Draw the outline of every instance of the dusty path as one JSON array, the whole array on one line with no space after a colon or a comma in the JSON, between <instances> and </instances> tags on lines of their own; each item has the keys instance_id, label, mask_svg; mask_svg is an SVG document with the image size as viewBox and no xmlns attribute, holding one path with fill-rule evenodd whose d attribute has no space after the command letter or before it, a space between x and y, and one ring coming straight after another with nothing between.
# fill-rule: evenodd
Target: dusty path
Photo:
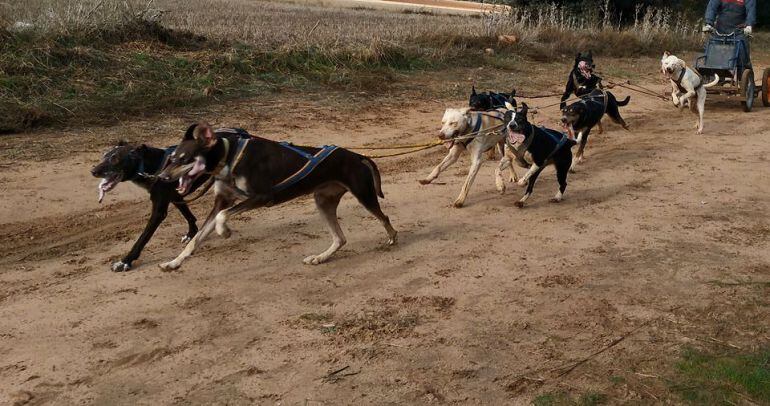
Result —
<instances>
[{"instance_id":1,"label":"dusty path","mask_svg":"<svg viewBox=\"0 0 770 406\"><path fill-rule=\"evenodd\" d=\"M173 142L184 125L201 112L111 127L44 132L0 139L3 157L0 180L0 235L0 396L33 396L31 404L390 404L394 403L523 404L545 391L602 392L613 402L673 399L663 380L684 345L712 339L744 346L768 341L768 285L749 282L770 281L768 146L770 109L741 113L736 102L709 103L705 136L695 135L693 117L655 100L632 95L632 104L622 111L634 132L607 125L607 133L593 136L584 165L572 177L563 204L547 203L557 187L552 170L546 170L525 210L512 206L522 191L512 186L503 197L494 191L492 162L485 164L463 210L450 208L468 167L464 160L428 187L416 183L443 155L439 150L382 162L385 210L401 233L399 245L386 249L382 227L347 196L338 213L349 242L328 265L304 267L300 258L327 248L328 235L309 198L234 218L232 239L214 238L178 272L162 273L155 265L178 254L184 228L180 216L172 212L131 273L113 274L107 267L131 246L150 210L143 191L129 184L119 186L100 207L96 202L96 181L87 172L107 140L125 136L161 145ZM262 134L303 143L419 142L436 130L445 103L378 103L377 108L345 115L320 101L296 110L299 116L285 117L278 108L244 102L203 113L218 124L241 125ZM565 367L622 338L618 344L567 373ZM537 120L553 123L555 111L543 111ZM207 211L208 201L193 208L200 218ZM327 373L349 367L326 379Z\"/></svg>"},{"instance_id":2,"label":"dusty path","mask_svg":"<svg viewBox=\"0 0 770 406\"><path fill-rule=\"evenodd\" d=\"M426 11L442 13L461 14L475 14L480 13L506 10L507 6L496 4L454 0L320 0L320 3L327 6L352 8L353 7L363 7L380 9L385 10L401 10ZM293 2L315 5L319 4L319 0L287 0Z\"/></svg>"}]
</instances>

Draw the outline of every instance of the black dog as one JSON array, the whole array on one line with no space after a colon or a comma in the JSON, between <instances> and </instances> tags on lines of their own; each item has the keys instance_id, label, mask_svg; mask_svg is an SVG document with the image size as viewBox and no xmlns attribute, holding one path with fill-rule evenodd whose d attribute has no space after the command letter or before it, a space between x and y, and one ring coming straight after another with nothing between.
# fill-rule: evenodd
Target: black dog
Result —
<instances>
[{"instance_id":1,"label":"black dog","mask_svg":"<svg viewBox=\"0 0 770 406\"><path fill-rule=\"evenodd\" d=\"M510 103L514 106L516 106L515 96L516 90L512 89L511 93L498 93L490 91L485 93L477 93L474 85L469 98L469 107L474 110L485 111L500 108L504 108L506 102Z\"/></svg>"},{"instance_id":2,"label":"black dog","mask_svg":"<svg viewBox=\"0 0 770 406\"><path fill-rule=\"evenodd\" d=\"M516 148L523 152L527 151L531 154L533 162L528 171L517 183L521 186L527 185L525 194L515 205L521 208L532 193L534 185L539 175L546 165L553 163L556 169L557 178L559 185L559 190L551 202L557 203L561 201L567 185L567 175L572 162L572 156L571 147L575 145L575 142L562 133L557 131L535 126L528 122L527 117L528 107L524 102L520 110L507 110L504 120L505 125L506 144L512 149L518 144L522 144Z\"/></svg>"},{"instance_id":3,"label":"black dog","mask_svg":"<svg viewBox=\"0 0 770 406\"><path fill-rule=\"evenodd\" d=\"M119 182L130 181L149 191L152 205L152 210L150 218L145 228L127 255L120 261L113 263L111 267L113 271L120 272L130 270L133 263L140 255L144 247L149 241L158 227L167 216L169 204L173 203L187 221L188 225L188 231L181 241L186 242L193 238L197 234L196 218L182 198L174 183L159 181L153 175L160 171L166 159L175 147L171 147L165 150L151 147L146 145L132 146L122 141L104 154L101 162L92 168L91 173L95 177L104 179L99 186L100 202L105 194L114 188ZM200 178L190 187L190 191L196 189L207 180L208 176Z\"/></svg>"},{"instance_id":4,"label":"black dog","mask_svg":"<svg viewBox=\"0 0 770 406\"><path fill-rule=\"evenodd\" d=\"M582 96L580 101L575 102L562 110L562 116L561 120L563 124L572 135L577 134L576 139L579 146L573 166L578 163L582 162L585 147L592 128L597 125L605 114L609 116L613 121L628 131L628 126L620 114L618 107L628 105L631 96L627 96L623 101L617 101L616 97L608 91L600 90L597 89L586 95ZM574 167L569 169L574 172Z\"/></svg>"},{"instance_id":5,"label":"black dog","mask_svg":"<svg viewBox=\"0 0 770 406\"><path fill-rule=\"evenodd\" d=\"M166 180L180 179L180 184L190 184L205 174L216 175L214 207L199 232L175 260L160 265L162 269L176 269L189 257L207 236L215 229L220 236L229 237L230 231L226 224L229 217L255 208L280 204L310 193L314 194L317 208L330 229L333 239L332 245L323 253L305 258L305 264L318 264L324 262L346 242L338 222L336 210L342 196L349 191L357 198L359 202L383 224L389 236L388 244L395 244L397 235L388 218L381 210L377 196L383 197L379 172L375 163L370 159L342 148L327 146L320 148L294 146L257 137L243 139L234 134L215 133L205 122L188 127L187 133L159 177Z\"/></svg>"},{"instance_id":6,"label":"black dog","mask_svg":"<svg viewBox=\"0 0 770 406\"><path fill-rule=\"evenodd\" d=\"M573 94L579 97L589 93L594 90L602 88L601 78L594 74L595 65L592 56L592 52L590 51L584 54L579 52L576 56L574 64L567 81L564 92L561 98L560 110L566 108L566 100L570 98Z\"/></svg>"}]
</instances>

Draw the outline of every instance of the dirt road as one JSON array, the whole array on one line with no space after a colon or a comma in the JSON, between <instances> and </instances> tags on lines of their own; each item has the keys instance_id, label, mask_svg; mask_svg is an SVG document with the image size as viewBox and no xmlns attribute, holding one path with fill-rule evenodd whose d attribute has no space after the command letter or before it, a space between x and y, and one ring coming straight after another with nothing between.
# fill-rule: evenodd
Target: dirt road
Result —
<instances>
[{"instance_id":1,"label":"dirt road","mask_svg":"<svg viewBox=\"0 0 770 406\"><path fill-rule=\"evenodd\" d=\"M504 10L508 7L498 4L484 3L456 0L321 0L320 3L327 6L348 8L363 7L387 10L400 10L427 11L437 13L466 14L472 14ZM311 5L315 5L319 4L319 0L289 0L293 2L306 3Z\"/></svg>"},{"instance_id":2,"label":"dirt road","mask_svg":"<svg viewBox=\"0 0 770 406\"><path fill-rule=\"evenodd\" d=\"M705 136L695 135L694 117L660 101L633 94L631 104L621 111L633 129L631 133L610 124L590 141L586 161L571 178L564 203L548 203L557 186L552 169L546 169L525 209L513 207L522 190L512 185L502 197L494 190L492 161L483 166L464 209L450 208L468 168L465 159L427 187L417 183L443 155L437 150L379 162L383 173L384 209L400 232L399 245L387 249L383 229L350 197L345 197L338 213L349 242L330 263L314 267L302 266L301 259L326 248L330 240L310 198L233 218L231 239L212 238L179 272L163 273L156 266L180 252L184 221L173 211L130 273L109 273L109 264L127 251L150 213L144 190L123 183L98 206L95 180L87 172L110 140L125 137L158 145L172 144L188 122L202 116L219 125L242 126L260 135L310 144L410 143L426 141L436 132L444 106L464 104L464 98L423 101L418 92L430 85L449 91L489 71L457 71L411 79L392 100L360 95L362 108L339 107L322 98L285 94L107 127L46 131L0 138L0 235L0 397L39 404L524 404L545 392L604 393L611 402L677 400L665 384L682 347L713 340L747 348L768 341L768 285L755 282L770 281L768 146L770 110L759 108L746 115L735 101L709 102ZM553 64L528 73L532 91L558 89L565 66ZM653 58L632 63L651 66L644 82L662 89ZM487 81L507 90L511 75L498 73ZM544 109L536 120L553 124L557 111ZM211 203L207 199L193 209L201 219Z\"/></svg>"}]
</instances>

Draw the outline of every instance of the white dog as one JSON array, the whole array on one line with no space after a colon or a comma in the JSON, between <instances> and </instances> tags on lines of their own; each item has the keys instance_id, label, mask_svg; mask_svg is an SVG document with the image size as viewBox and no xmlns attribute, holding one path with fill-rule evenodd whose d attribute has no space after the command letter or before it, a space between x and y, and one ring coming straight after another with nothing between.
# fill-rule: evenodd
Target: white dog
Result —
<instances>
[{"instance_id":1,"label":"white dog","mask_svg":"<svg viewBox=\"0 0 770 406\"><path fill-rule=\"evenodd\" d=\"M450 150L440 164L436 166L426 178L419 181L423 185L430 183L438 177L440 173L457 161L463 151L467 149L470 154L471 162L469 172L458 197L454 202L454 207L459 208L463 206L468 193L483 161L482 157L485 152L494 148L503 141L502 127L505 109L485 111L473 111L468 108L454 109L450 108L445 111L442 121L442 127L439 133L439 138L445 141L445 146ZM512 167L510 167L512 181L518 179ZM500 185L497 186L500 191Z\"/></svg>"},{"instance_id":2,"label":"white dog","mask_svg":"<svg viewBox=\"0 0 770 406\"><path fill-rule=\"evenodd\" d=\"M679 107L680 110L684 108L686 102L690 105L690 110L698 114L698 120L696 126L698 134L702 134L703 128L703 118L707 93L706 89L716 85L719 81L718 75L715 75L714 81L710 83L703 83L704 79L695 71L686 66L684 61L666 51L661 60L661 71L671 80L672 86L672 100L674 105Z\"/></svg>"}]
</instances>

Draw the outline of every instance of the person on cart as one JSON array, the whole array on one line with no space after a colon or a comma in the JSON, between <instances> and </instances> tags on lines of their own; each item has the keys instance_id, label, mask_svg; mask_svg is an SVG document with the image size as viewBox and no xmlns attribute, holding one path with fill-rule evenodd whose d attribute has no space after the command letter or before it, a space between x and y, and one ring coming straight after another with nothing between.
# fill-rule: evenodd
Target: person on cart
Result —
<instances>
[{"instance_id":1,"label":"person on cart","mask_svg":"<svg viewBox=\"0 0 770 406\"><path fill-rule=\"evenodd\" d=\"M705 17L705 23L702 30L705 33L710 33L712 37L716 36L735 35L735 39L742 45L738 48L736 56L736 66L738 74L738 78L740 78L744 68L751 68L749 41L746 39L752 35L752 28L756 21L756 0L709 0L706 10Z\"/></svg>"},{"instance_id":2,"label":"person on cart","mask_svg":"<svg viewBox=\"0 0 770 406\"><path fill-rule=\"evenodd\" d=\"M746 36L752 36L752 28L756 21L756 0L710 0L707 6L705 16L705 24L702 32L709 33L716 31L722 34L730 34L740 30Z\"/></svg>"}]
</instances>

